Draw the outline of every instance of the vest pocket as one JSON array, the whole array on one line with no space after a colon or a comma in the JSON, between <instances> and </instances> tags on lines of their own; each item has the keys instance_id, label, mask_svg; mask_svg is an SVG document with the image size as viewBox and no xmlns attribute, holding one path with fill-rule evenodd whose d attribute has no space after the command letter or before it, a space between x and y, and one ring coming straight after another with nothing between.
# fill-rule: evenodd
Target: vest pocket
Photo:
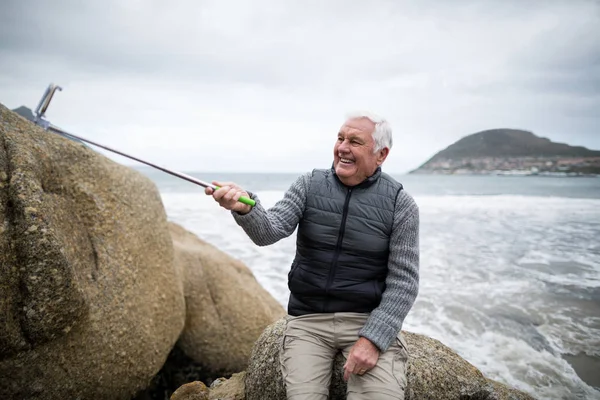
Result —
<instances>
[{"instance_id":1,"label":"vest pocket","mask_svg":"<svg viewBox=\"0 0 600 400\"><path fill-rule=\"evenodd\" d=\"M288 275L288 287L291 293L298 295L299 294L303 294L307 292L307 282L305 282L305 278L303 273L302 268L298 262L294 261L291 269Z\"/></svg>"}]
</instances>

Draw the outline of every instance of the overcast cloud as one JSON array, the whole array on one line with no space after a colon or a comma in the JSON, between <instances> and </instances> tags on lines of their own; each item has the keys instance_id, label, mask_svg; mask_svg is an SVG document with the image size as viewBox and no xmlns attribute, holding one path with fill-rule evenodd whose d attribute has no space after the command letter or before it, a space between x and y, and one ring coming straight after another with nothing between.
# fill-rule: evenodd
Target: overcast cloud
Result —
<instances>
[{"instance_id":1,"label":"overcast cloud","mask_svg":"<svg viewBox=\"0 0 600 400\"><path fill-rule=\"evenodd\" d=\"M0 102L11 109L25 104L33 109L50 81L64 88L55 96L47 114L49 121L74 133L173 168L189 171L302 171L330 165L335 136L346 112L363 108L388 117L394 130L394 147L384 167L389 172L406 172L463 136L485 129L505 127L526 129L553 140L600 149L600 2L580 0L551 1L432 1L265 0L243 1L45 1L3 0L0 11ZM119 162L132 163L115 155Z\"/></svg>"}]
</instances>

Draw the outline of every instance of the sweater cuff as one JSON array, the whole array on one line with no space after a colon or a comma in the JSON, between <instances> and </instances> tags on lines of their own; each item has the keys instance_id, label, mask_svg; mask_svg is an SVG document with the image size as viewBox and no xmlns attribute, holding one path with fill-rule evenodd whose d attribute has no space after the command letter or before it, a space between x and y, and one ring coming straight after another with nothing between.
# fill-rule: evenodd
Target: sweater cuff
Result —
<instances>
[{"instance_id":1,"label":"sweater cuff","mask_svg":"<svg viewBox=\"0 0 600 400\"><path fill-rule=\"evenodd\" d=\"M241 214L235 211L230 211L234 219L239 225L252 224L258 217L259 212L255 209L260 206L258 198L255 194L251 192L247 192L249 196L252 200L255 200L256 204L252 206L249 212L245 214Z\"/></svg>"},{"instance_id":2,"label":"sweater cuff","mask_svg":"<svg viewBox=\"0 0 600 400\"><path fill-rule=\"evenodd\" d=\"M379 349L381 353L385 352L397 337L398 333L398 330L388 325L384 322L371 316L361 330L359 331L358 336L364 337L373 343Z\"/></svg>"}]
</instances>

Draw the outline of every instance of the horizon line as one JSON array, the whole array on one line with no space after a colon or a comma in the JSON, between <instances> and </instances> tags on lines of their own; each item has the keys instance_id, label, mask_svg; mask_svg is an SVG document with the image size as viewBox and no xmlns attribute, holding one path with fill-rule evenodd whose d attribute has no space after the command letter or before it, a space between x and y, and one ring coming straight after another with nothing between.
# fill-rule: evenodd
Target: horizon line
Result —
<instances>
[{"instance_id":1,"label":"horizon line","mask_svg":"<svg viewBox=\"0 0 600 400\"><path fill-rule=\"evenodd\" d=\"M313 168L294 171L286 171L256 170L213 170L179 169L178 171L182 172L191 173L232 173L241 174L262 173L277 174L281 175L288 174L302 174L310 171L313 169L320 169L317 167ZM130 167L138 169L146 169L153 170L165 173L165 172L153 167L147 165L129 164L121 164L127 167ZM395 171L384 171L388 174L394 174L403 175L408 174L413 170L401 171L403 172Z\"/></svg>"}]
</instances>

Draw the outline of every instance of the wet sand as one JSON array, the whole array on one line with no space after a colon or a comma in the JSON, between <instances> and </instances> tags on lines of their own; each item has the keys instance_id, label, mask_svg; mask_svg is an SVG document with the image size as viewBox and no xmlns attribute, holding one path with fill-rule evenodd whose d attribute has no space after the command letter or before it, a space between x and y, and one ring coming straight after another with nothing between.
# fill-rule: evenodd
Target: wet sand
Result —
<instances>
[{"instance_id":1,"label":"wet sand","mask_svg":"<svg viewBox=\"0 0 600 400\"><path fill-rule=\"evenodd\" d=\"M589 385L600 391L600 357L595 357L586 355L581 353L577 355L571 355L563 354L562 356L566 361L570 363L573 368L580 378Z\"/></svg>"}]
</instances>

